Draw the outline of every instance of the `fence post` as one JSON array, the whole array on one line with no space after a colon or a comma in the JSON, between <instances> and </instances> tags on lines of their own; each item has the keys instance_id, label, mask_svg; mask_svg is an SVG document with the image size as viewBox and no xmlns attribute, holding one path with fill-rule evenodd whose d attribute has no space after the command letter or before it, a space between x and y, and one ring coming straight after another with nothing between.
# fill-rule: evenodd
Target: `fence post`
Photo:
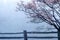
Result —
<instances>
[{"instance_id":1,"label":"fence post","mask_svg":"<svg viewBox=\"0 0 60 40\"><path fill-rule=\"evenodd\" d=\"M58 40L60 40L60 30L58 30ZM60 28L59 27L59 29L60 29Z\"/></svg>"},{"instance_id":2,"label":"fence post","mask_svg":"<svg viewBox=\"0 0 60 40\"><path fill-rule=\"evenodd\" d=\"M27 40L27 32L28 31L24 30L24 40Z\"/></svg>"}]
</instances>

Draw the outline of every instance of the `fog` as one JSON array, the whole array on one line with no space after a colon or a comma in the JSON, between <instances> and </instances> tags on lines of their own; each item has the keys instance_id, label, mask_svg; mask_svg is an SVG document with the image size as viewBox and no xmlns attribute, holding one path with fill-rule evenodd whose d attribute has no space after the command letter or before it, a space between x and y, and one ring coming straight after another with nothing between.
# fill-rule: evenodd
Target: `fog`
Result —
<instances>
[{"instance_id":1,"label":"fog","mask_svg":"<svg viewBox=\"0 0 60 40\"><path fill-rule=\"evenodd\" d=\"M41 27L46 28L50 26L45 23L43 23L35 24L28 21L30 21L29 18L28 19L24 12L20 11L17 12L16 10L17 4L18 1L19 3L19 0L15 1L17 0L9 0L3 1L5 0L0 0L0 32L20 32L24 30L31 31L39 31L35 28L39 27L43 26ZM46 30L48 29L44 30L44 31L48 31ZM44 26L44 24L45 24L45 25Z\"/></svg>"}]
</instances>

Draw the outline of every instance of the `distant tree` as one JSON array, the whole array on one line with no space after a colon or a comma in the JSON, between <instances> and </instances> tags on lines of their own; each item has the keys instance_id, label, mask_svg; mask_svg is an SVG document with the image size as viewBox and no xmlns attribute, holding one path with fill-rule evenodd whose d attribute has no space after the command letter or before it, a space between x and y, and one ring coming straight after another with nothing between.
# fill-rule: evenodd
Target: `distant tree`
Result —
<instances>
[{"instance_id":1,"label":"distant tree","mask_svg":"<svg viewBox=\"0 0 60 40\"><path fill-rule=\"evenodd\" d=\"M17 8L19 11L23 11L26 12L29 15L30 18L32 18L31 22L34 22L35 23L45 22L48 23L50 25L54 26L58 31L60 31L60 12L59 12L60 10L57 11L57 7L58 9L60 8L60 3L59 3L60 0L32 0L32 1L26 4L24 4L24 2L22 1L20 3L17 3L18 6ZM47 6L48 8L46 8ZM57 5L57 6L56 5ZM49 9L48 9L49 8Z\"/></svg>"}]
</instances>

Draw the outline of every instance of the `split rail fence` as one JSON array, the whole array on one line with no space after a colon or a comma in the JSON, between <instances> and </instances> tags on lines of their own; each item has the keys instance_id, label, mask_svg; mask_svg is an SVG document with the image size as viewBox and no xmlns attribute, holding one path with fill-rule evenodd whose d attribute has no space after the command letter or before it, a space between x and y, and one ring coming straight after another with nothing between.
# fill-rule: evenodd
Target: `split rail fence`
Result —
<instances>
[{"instance_id":1,"label":"split rail fence","mask_svg":"<svg viewBox=\"0 0 60 40\"><path fill-rule=\"evenodd\" d=\"M59 36L55 37L48 37L44 36L46 37L42 37L32 36L27 36L28 34L56 34L54 33L58 34L58 32L27 32L25 29L23 32L17 33L0 33L0 35L13 35L18 34L23 34L23 37L0 37L0 39L22 39L27 40L31 38L34 39L46 39L57 38L57 39L60 38ZM19 35L19 36L20 36L21 35ZM41 35L39 35L39 36L40 36Z\"/></svg>"}]
</instances>

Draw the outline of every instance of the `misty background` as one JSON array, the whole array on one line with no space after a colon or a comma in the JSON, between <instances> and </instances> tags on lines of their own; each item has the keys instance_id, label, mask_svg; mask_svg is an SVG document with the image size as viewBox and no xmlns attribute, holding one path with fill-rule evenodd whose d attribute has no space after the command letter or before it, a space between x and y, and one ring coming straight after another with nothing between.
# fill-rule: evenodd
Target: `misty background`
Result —
<instances>
[{"instance_id":1,"label":"misty background","mask_svg":"<svg viewBox=\"0 0 60 40\"><path fill-rule=\"evenodd\" d=\"M37 24L29 22L30 21L29 17L28 19L26 14L25 16L25 13L21 11L16 12L18 11L16 11L17 3L18 2L20 1L18 0L7 0L3 1L5 0L0 0L0 32L4 33L5 32L20 32L24 30L31 31L48 31L49 30L47 29L46 28L55 28L54 27L47 24L43 22L44 23L38 23L40 24L35 23ZM40 29L40 28L44 28L46 29ZM50 30L49 31L53 31L51 30L49 29ZM52 30L55 31L57 30Z\"/></svg>"},{"instance_id":2,"label":"misty background","mask_svg":"<svg viewBox=\"0 0 60 40\"><path fill-rule=\"evenodd\" d=\"M55 27L48 25L49 24L42 22L44 23L38 23L40 24L28 22L30 21L29 17L28 19L26 14L25 16L25 12L19 11L17 13L16 9L17 11L16 6L17 8L17 2L19 2L19 0L0 0L0 33L15 33L20 32L24 30L31 31L45 31L43 32L52 31L57 31L57 30L53 28ZM37 34L37 36L47 36L45 35L49 36L50 36L50 35L55 37L56 36L58 35L56 34L52 34L48 35L50 34L44 34L46 35L40 34L41 35ZM13 36L24 36L22 35L0 35L1 37L5 37L8 36L6 37ZM34 35L28 35L31 36L36 36L36 34L32 34ZM9 39L10 40L18 40L16 39ZM54 40L58 40L56 39L51 39ZM8 40L8 39L3 39L6 40ZM33 39L35 40L36 40L38 39ZM49 29L52 28L54 29ZM32 40L32 39L28 39L31 40ZM2 39L0 39L2 40L4 40ZM23 40L22 38L21 40ZM44 38L43 40L45 40ZM46 40L48 40L47 38ZM19 40L20 40L20 39L19 38ZM40 40L40 39L39 38L39 40Z\"/></svg>"}]
</instances>

